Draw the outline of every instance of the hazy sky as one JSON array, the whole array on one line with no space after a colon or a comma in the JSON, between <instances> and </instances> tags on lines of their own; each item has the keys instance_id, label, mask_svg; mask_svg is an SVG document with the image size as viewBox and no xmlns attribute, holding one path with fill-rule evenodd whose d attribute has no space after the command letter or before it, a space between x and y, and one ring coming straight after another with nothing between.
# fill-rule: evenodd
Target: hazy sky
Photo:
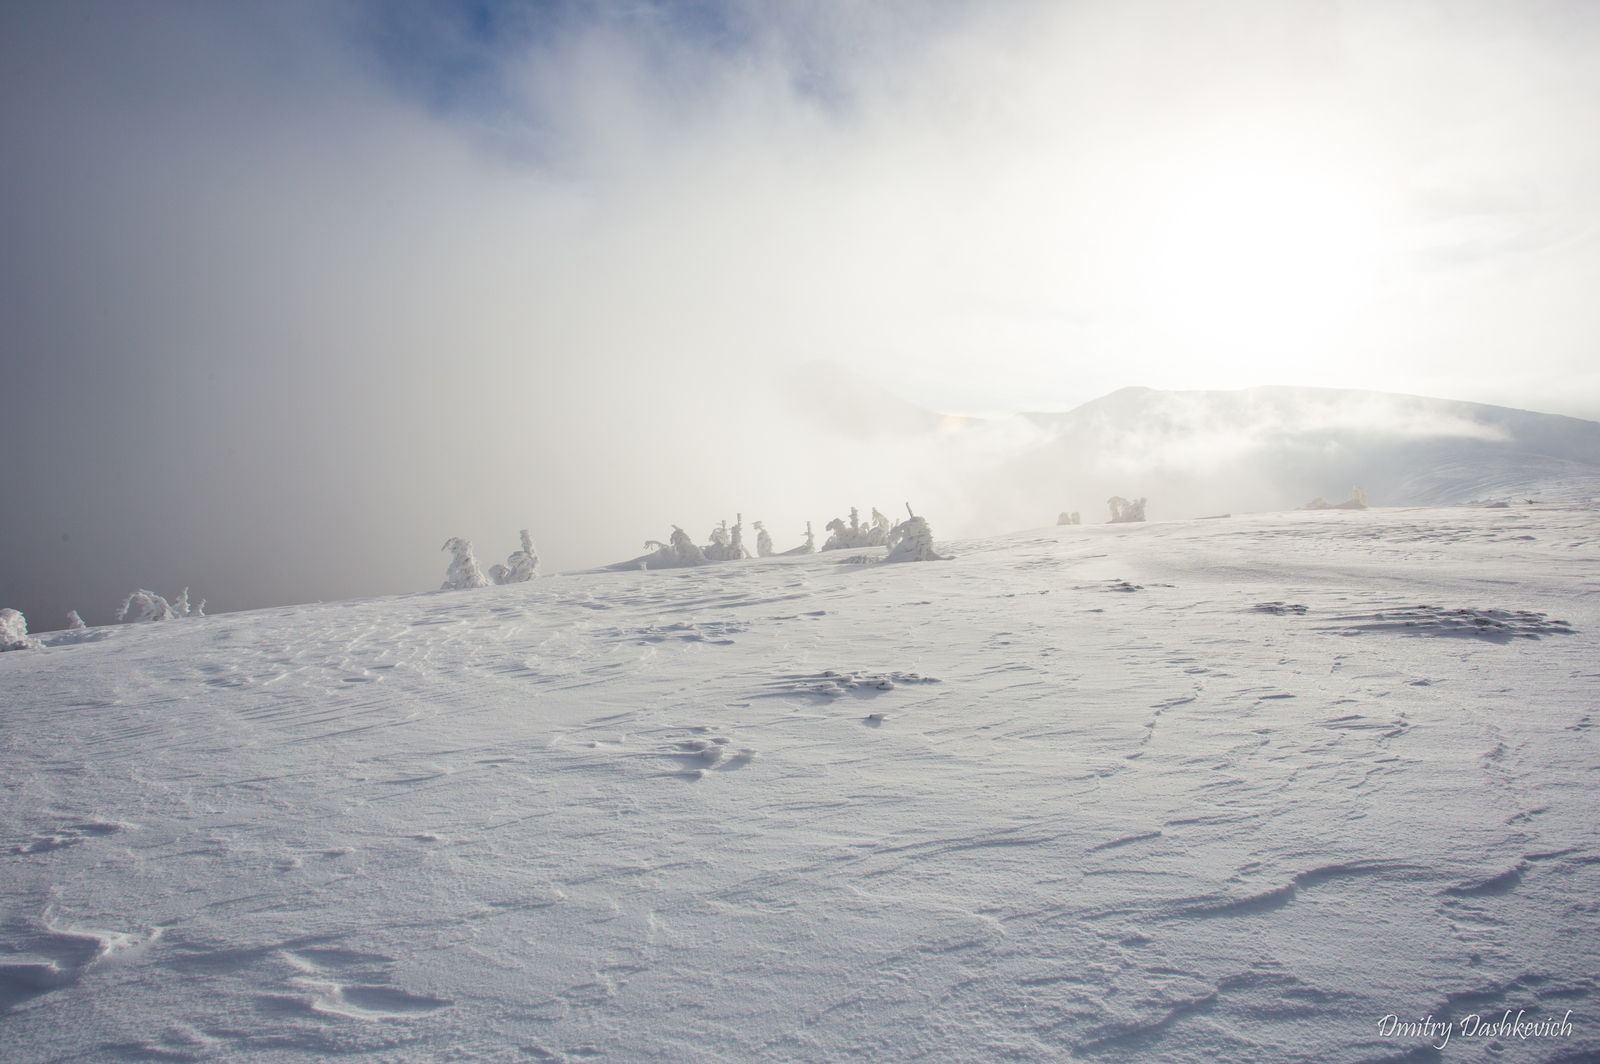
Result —
<instances>
[{"instance_id":1,"label":"hazy sky","mask_svg":"<svg viewBox=\"0 0 1600 1064\"><path fill-rule=\"evenodd\" d=\"M72 605L99 621L137 584L171 595L186 583L224 608L431 587L443 577L445 537L469 535L487 565L531 526L551 569L618 560L682 522L700 541L715 518L765 516L784 547L798 541L799 523L884 499L895 464L854 441L813 438L775 397L791 367L828 357L934 409L981 415L1069 407L1123 386L1230 388L1272 383L1372 388L1600 416L1600 6L1591 3L1169 2L403 3L10 3L0 9L0 447L0 605L28 606L39 630Z\"/></svg>"}]
</instances>

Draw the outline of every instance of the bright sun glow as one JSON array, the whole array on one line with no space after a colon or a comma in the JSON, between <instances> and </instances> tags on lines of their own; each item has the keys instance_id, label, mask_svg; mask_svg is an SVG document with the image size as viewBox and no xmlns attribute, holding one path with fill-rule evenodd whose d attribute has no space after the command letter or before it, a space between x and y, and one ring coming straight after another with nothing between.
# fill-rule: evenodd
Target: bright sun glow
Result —
<instances>
[{"instance_id":1,"label":"bright sun glow","mask_svg":"<svg viewBox=\"0 0 1600 1064\"><path fill-rule=\"evenodd\" d=\"M1259 350L1267 348L1283 351L1312 343L1338 327L1360 303L1371 285L1375 261L1373 219L1358 195L1335 180L1315 173L1252 162L1235 162L1206 166L1178 184L1155 220L1143 272L1143 297L1152 324L1176 337L1208 347L1223 343Z\"/></svg>"}]
</instances>

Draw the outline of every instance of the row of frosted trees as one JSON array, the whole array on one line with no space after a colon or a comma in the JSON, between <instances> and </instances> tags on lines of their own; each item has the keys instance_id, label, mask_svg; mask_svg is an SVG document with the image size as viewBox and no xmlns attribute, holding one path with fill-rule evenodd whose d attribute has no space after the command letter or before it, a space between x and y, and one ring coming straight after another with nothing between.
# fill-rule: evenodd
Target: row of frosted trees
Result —
<instances>
[{"instance_id":1,"label":"row of frosted trees","mask_svg":"<svg viewBox=\"0 0 1600 1064\"><path fill-rule=\"evenodd\" d=\"M492 565L486 578L475 557L470 541L454 536L444 544L442 550L451 552L452 556L441 590L456 590L526 582L533 580L539 575L540 560L528 530L520 530L521 549L509 555L505 564Z\"/></svg>"},{"instance_id":2,"label":"row of frosted trees","mask_svg":"<svg viewBox=\"0 0 1600 1064\"><path fill-rule=\"evenodd\" d=\"M938 559L931 531L925 519L913 513L907 504L908 517L896 525L874 507L870 522L862 522L857 508L851 507L849 524L842 518L835 518L824 527L831 533L820 551L881 546L890 548L883 561L892 562ZM675 525L667 543L650 539L645 545L652 553L608 567L615 569L656 569L690 567L715 562L742 560L753 557L743 541L742 514L738 514L731 528L725 520L710 532L711 542L703 546L695 544L687 532ZM777 554L770 535L761 521L755 521L753 527L757 533L756 556L765 557ZM786 555L812 554L818 551L811 522L807 522L804 544L780 553Z\"/></svg>"},{"instance_id":3,"label":"row of frosted trees","mask_svg":"<svg viewBox=\"0 0 1600 1064\"><path fill-rule=\"evenodd\" d=\"M710 531L708 544L698 545L682 527L674 525L668 541L648 540L644 545L651 553L606 567L619 570L681 568L760 557L811 554L819 551L811 523L807 522L803 544L782 552L776 551L771 535L760 520L751 523L756 535L755 554L744 542L742 513L730 527L726 519ZM819 549L825 551L850 548L887 547L884 562L937 560L933 536L926 519L913 513L907 504L907 518L895 524L874 507L868 522L862 522L857 508L851 507L849 522L837 517L826 525L830 535ZM511 554L506 563L493 565L486 575L476 559L470 542L460 537L450 538L442 549L451 554L443 590L467 589L531 581L539 575L539 558L528 530L521 530L522 549Z\"/></svg>"}]
</instances>

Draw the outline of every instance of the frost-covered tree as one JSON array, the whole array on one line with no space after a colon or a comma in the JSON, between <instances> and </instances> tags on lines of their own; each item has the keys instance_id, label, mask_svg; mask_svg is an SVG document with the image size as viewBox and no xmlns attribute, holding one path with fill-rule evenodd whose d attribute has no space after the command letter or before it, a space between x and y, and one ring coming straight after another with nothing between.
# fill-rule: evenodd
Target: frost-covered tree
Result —
<instances>
[{"instance_id":1,"label":"frost-covered tree","mask_svg":"<svg viewBox=\"0 0 1600 1064\"><path fill-rule=\"evenodd\" d=\"M1368 501L1367 494L1364 488L1358 486L1352 488L1350 499L1336 505L1332 508L1351 510L1362 510L1368 508Z\"/></svg>"},{"instance_id":2,"label":"frost-covered tree","mask_svg":"<svg viewBox=\"0 0 1600 1064\"><path fill-rule=\"evenodd\" d=\"M701 548L693 542L690 536L679 526L674 525L669 544L661 545L661 552L665 552L666 567L692 566L705 564L708 560Z\"/></svg>"},{"instance_id":3,"label":"frost-covered tree","mask_svg":"<svg viewBox=\"0 0 1600 1064\"><path fill-rule=\"evenodd\" d=\"M707 560L701 550L681 527L674 525L674 530L670 538L670 545L675 555L688 564L698 565L703 563Z\"/></svg>"},{"instance_id":4,"label":"frost-covered tree","mask_svg":"<svg viewBox=\"0 0 1600 1064\"><path fill-rule=\"evenodd\" d=\"M1110 523L1142 522L1146 520L1145 511L1147 499L1143 498L1131 501L1119 496L1114 496L1108 502L1111 513Z\"/></svg>"},{"instance_id":5,"label":"frost-covered tree","mask_svg":"<svg viewBox=\"0 0 1600 1064\"><path fill-rule=\"evenodd\" d=\"M842 518L836 518L824 526L831 534L822 547L824 551L840 549L858 548L881 544L886 542L889 529L885 518L885 530L881 539L874 538L874 526L864 524L860 521L858 508L852 507L850 511L850 521L848 526Z\"/></svg>"},{"instance_id":6,"label":"frost-covered tree","mask_svg":"<svg viewBox=\"0 0 1600 1064\"><path fill-rule=\"evenodd\" d=\"M539 561L529 530L523 528L520 532L522 549L509 555L505 565L496 564L490 568L490 575L494 582L501 585L530 581L538 577Z\"/></svg>"},{"instance_id":7,"label":"frost-covered tree","mask_svg":"<svg viewBox=\"0 0 1600 1064\"><path fill-rule=\"evenodd\" d=\"M736 521L731 530L731 537L729 547L729 560L742 560L750 557L748 549L744 547L742 540L742 513L736 513Z\"/></svg>"},{"instance_id":8,"label":"frost-covered tree","mask_svg":"<svg viewBox=\"0 0 1600 1064\"><path fill-rule=\"evenodd\" d=\"M486 587L490 584L480 569L474 555L470 541L457 537L452 537L443 545L442 550L452 552L452 558L441 590L455 590Z\"/></svg>"},{"instance_id":9,"label":"frost-covered tree","mask_svg":"<svg viewBox=\"0 0 1600 1064\"><path fill-rule=\"evenodd\" d=\"M801 546L783 552L786 556L816 553L815 537L812 528L812 524L809 520L806 524L805 541Z\"/></svg>"},{"instance_id":10,"label":"frost-covered tree","mask_svg":"<svg viewBox=\"0 0 1600 1064\"><path fill-rule=\"evenodd\" d=\"M27 649L36 649L40 646L39 641L28 636L26 620L22 613L13 609L5 608L0 610L0 651Z\"/></svg>"},{"instance_id":11,"label":"frost-covered tree","mask_svg":"<svg viewBox=\"0 0 1600 1064\"><path fill-rule=\"evenodd\" d=\"M886 545L891 528L891 521L873 506L871 516L872 522L871 527L866 532L867 544L873 546Z\"/></svg>"},{"instance_id":12,"label":"frost-covered tree","mask_svg":"<svg viewBox=\"0 0 1600 1064\"><path fill-rule=\"evenodd\" d=\"M1300 508L1306 510L1323 510L1330 509L1353 510L1362 510L1368 508L1368 500L1366 490L1361 487L1354 487L1348 500L1335 504L1330 503L1326 498L1317 497Z\"/></svg>"},{"instance_id":13,"label":"frost-covered tree","mask_svg":"<svg viewBox=\"0 0 1600 1064\"><path fill-rule=\"evenodd\" d=\"M205 599L192 609L188 601L188 587L170 603L165 598L145 589L138 589L125 598L116 615L117 621L122 621L136 605L140 611L133 621L138 622L172 620L191 616L204 617Z\"/></svg>"},{"instance_id":14,"label":"frost-covered tree","mask_svg":"<svg viewBox=\"0 0 1600 1064\"><path fill-rule=\"evenodd\" d=\"M761 557L766 557L774 554L773 540L760 520L753 522L753 527L757 533L757 554Z\"/></svg>"},{"instance_id":15,"label":"frost-covered tree","mask_svg":"<svg viewBox=\"0 0 1600 1064\"><path fill-rule=\"evenodd\" d=\"M85 630L87 626L75 609L67 612L67 618L70 630Z\"/></svg>"},{"instance_id":16,"label":"frost-covered tree","mask_svg":"<svg viewBox=\"0 0 1600 1064\"><path fill-rule=\"evenodd\" d=\"M724 561L733 559L731 534L727 523L724 519L719 526L713 528L710 533L711 542L701 549L705 558L710 561Z\"/></svg>"},{"instance_id":17,"label":"frost-covered tree","mask_svg":"<svg viewBox=\"0 0 1600 1064\"><path fill-rule=\"evenodd\" d=\"M943 560L934 550L934 540L931 530L925 519L914 514L907 503L908 518L896 525L893 531L896 542L885 557L884 562L899 562L933 560Z\"/></svg>"},{"instance_id":18,"label":"frost-covered tree","mask_svg":"<svg viewBox=\"0 0 1600 1064\"><path fill-rule=\"evenodd\" d=\"M1081 515L1077 512L1061 512L1058 517L1057 525L1075 525L1081 523Z\"/></svg>"}]
</instances>

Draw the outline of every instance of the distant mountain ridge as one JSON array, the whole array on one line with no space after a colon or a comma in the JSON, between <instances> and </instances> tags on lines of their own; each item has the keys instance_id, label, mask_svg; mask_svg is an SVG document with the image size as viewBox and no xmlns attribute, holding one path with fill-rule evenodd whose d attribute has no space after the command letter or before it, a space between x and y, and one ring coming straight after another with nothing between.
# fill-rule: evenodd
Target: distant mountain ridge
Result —
<instances>
[{"instance_id":1,"label":"distant mountain ridge","mask_svg":"<svg viewBox=\"0 0 1600 1064\"><path fill-rule=\"evenodd\" d=\"M1031 412L994 420L962 419L953 433L951 419L912 403L832 362L806 365L801 403L814 416L863 440L891 435L905 442L923 437L933 471L924 479L960 496L948 500L968 515L971 534L1037 525L1063 511L1079 510L1088 522L1105 520L1108 497L1148 498L1150 520L1187 518L1222 513L1295 509L1317 497L1344 500L1355 485L1366 489L1373 506L1426 506L1536 498L1554 502L1600 498L1600 422L1484 404L1365 390L1272 386L1235 390L1165 391L1142 387L1124 388L1065 412Z\"/></svg>"},{"instance_id":2,"label":"distant mountain ridge","mask_svg":"<svg viewBox=\"0 0 1600 1064\"><path fill-rule=\"evenodd\" d=\"M1367 488L1375 505L1438 505L1536 495L1566 499L1600 495L1600 423L1570 417L1467 402L1364 390L1271 386L1231 391L1164 391L1128 387L1064 413L1021 415L1048 433L1047 451L1066 452L1100 466L1118 453L1142 455L1157 478L1180 470L1200 483L1232 474L1262 488L1262 509L1301 504L1316 494L1339 499L1356 483Z\"/></svg>"}]
</instances>

